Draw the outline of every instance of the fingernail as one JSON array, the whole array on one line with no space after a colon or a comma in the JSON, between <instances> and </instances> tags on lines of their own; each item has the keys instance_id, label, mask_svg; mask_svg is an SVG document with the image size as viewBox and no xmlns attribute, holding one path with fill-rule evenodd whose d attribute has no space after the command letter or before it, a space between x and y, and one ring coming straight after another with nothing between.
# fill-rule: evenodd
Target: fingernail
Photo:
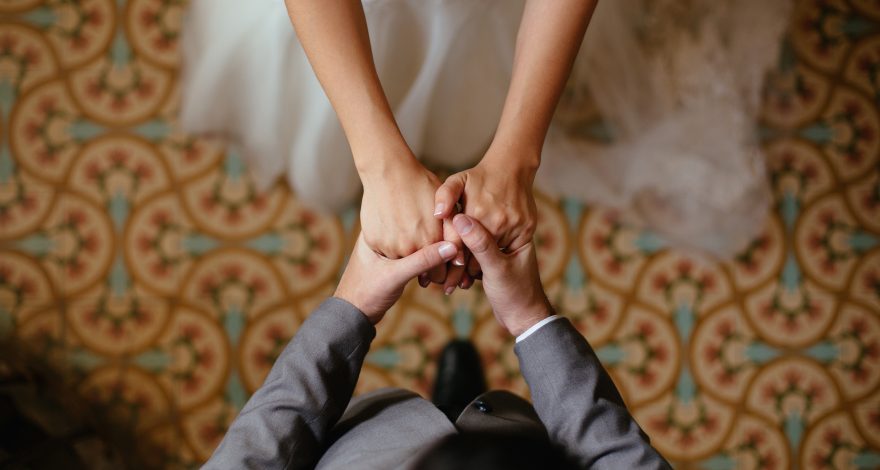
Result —
<instances>
[{"instance_id":1,"label":"fingernail","mask_svg":"<svg viewBox=\"0 0 880 470\"><path fill-rule=\"evenodd\" d=\"M455 288L454 286L450 286L445 289L445 295L449 296L454 290Z\"/></svg>"},{"instance_id":2,"label":"fingernail","mask_svg":"<svg viewBox=\"0 0 880 470\"><path fill-rule=\"evenodd\" d=\"M423 288L427 286L429 282L429 281L425 275L419 275L418 280L419 285Z\"/></svg>"},{"instance_id":3,"label":"fingernail","mask_svg":"<svg viewBox=\"0 0 880 470\"><path fill-rule=\"evenodd\" d=\"M468 216L459 214L453 219L453 224L457 232L461 235L465 235L470 232L473 227L473 223Z\"/></svg>"},{"instance_id":4,"label":"fingernail","mask_svg":"<svg viewBox=\"0 0 880 470\"><path fill-rule=\"evenodd\" d=\"M434 214L432 215L436 216L440 215L444 210L445 208L445 204L443 203L438 203L437 205L436 203Z\"/></svg>"},{"instance_id":5,"label":"fingernail","mask_svg":"<svg viewBox=\"0 0 880 470\"><path fill-rule=\"evenodd\" d=\"M438 250L441 257L442 258L447 261L456 255L457 251L455 245L449 242L444 242L439 248Z\"/></svg>"},{"instance_id":6,"label":"fingernail","mask_svg":"<svg viewBox=\"0 0 880 470\"><path fill-rule=\"evenodd\" d=\"M452 262L454 265L459 266L464 266L465 264L463 257L464 256L457 256Z\"/></svg>"}]
</instances>

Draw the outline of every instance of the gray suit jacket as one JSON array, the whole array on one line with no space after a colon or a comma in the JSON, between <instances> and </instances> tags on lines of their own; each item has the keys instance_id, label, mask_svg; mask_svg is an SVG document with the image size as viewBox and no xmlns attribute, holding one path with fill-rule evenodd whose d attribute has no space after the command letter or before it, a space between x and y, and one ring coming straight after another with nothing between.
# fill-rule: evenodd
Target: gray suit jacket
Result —
<instances>
[{"instance_id":1,"label":"gray suit jacket","mask_svg":"<svg viewBox=\"0 0 880 470\"><path fill-rule=\"evenodd\" d=\"M295 469L310 468L333 469L376 469L409 468L432 443L448 434L474 429L499 429L547 436L578 459L584 467L613 469L670 468L667 462L650 446L648 439L630 415L614 385L585 340L566 319L550 322L514 347L535 407L507 392L490 392L481 398L481 407L468 407L453 425L439 409L413 392L388 388L352 400L353 391L375 330L358 309L341 299L329 298L311 314L277 360L264 383L248 401L203 469Z\"/></svg>"}]
</instances>

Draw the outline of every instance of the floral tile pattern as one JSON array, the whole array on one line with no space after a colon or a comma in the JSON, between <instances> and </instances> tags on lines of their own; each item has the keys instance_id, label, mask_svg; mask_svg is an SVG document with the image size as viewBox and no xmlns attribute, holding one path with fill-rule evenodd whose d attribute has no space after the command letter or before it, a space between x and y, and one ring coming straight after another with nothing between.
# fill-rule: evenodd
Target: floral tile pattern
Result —
<instances>
[{"instance_id":1,"label":"floral tile pattern","mask_svg":"<svg viewBox=\"0 0 880 470\"><path fill-rule=\"evenodd\" d=\"M355 210L334 218L304 208L283 184L259 194L237 155L212 142L183 134L176 126L178 43L185 0L0 0L0 335L19 339L68 367L86 398L112 407L119 418L166 450L161 459L166 468L195 467L208 457L241 406L262 381L280 351L313 307L331 292L358 227ZM869 0L800 0L795 10L780 67L769 80L761 126L776 204L762 234L731 262L717 263L667 249L658 236L623 225L618 214L540 195L538 233L542 277L553 302L593 344L645 431L678 469L880 468L880 113L880 3ZM478 287L446 297L437 289L410 287L382 325L363 371L357 392L395 384L429 394L437 351L452 337L470 337L481 351L491 385L527 394L512 351L512 340L498 328Z\"/></svg>"}]
</instances>

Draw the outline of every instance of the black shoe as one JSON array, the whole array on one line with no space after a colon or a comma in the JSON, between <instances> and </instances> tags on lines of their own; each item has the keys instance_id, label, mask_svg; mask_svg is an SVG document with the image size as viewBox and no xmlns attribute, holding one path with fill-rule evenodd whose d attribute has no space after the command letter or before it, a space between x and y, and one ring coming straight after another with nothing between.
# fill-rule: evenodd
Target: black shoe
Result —
<instances>
[{"instance_id":1,"label":"black shoe","mask_svg":"<svg viewBox=\"0 0 880 470\"><path fill-rule=\"evenodd\" d=\"M486 383L479 355L473 344L468 340L454 339L447 344L439 356L437 374L433 394L433 403L454 423L466 406L477 397L486 392Z\"/></svg>"}]
</instances>

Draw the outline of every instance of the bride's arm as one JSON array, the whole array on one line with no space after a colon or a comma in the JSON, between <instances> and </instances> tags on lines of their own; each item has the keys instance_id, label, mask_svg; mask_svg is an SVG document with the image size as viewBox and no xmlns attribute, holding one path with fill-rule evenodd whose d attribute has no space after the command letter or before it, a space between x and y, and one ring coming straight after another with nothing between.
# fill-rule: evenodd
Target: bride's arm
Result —
<instances>
[{"instance_id":1,"label":"bride's arm","mask_svg":"<svg viewBox=\"0 0 880 470\"><path fill-rule=\"evenodd\" d=\"M376 72L363 7L359 0L285 0L290 18L300 42L318 79L338 116L354 154L359 173L371 172L374 167L395 163L412 156L398 128Z\"/></svg>"},{"instance_id":2,"label":"bride's arm","mask_svg":"<svg viewBox=\"0 0 880 470\"><path fill-rule=\"evenodd\" d=\"M513 144L517 147L529 149L529 155L515 156L526 166L537 167L540 163L540 153L550 122L595 7L598 0L527 0L517 39L511 81L496 135L495 141Z\"/></svg>"},{"instance_id":3,"label":"bride's arm","mask_svg":"<svg viewBox=\"0 0 880 470\"><path fill-rule=\"evenodd\" d=\"M391 258L404 257L429 244L442 240L442 224L432 217L434 193L440 182L434 174L424 168L415 158L401 134L379 80L373 59L363 6L359 0L284 0L297 35L314 71L337 114L351 147L357 169L364 186L364 195L361 207L361 222L365 240L371 248ZM433 281L445 279L445 266L431 272Z\"/></svg>"},{"instance_id":4,"label":"bride's arm","mask_svg":"<svg viewBox=\"0 0 880 470\"><path fill-rule=\"evenodd\" d=\"M552 117L596 4L597 0L527 0L517 38L511 81L495 137L481 162L473 168L450 176L436 194L435 203L444 210L437 213L438 219L452 216L451 205L461 199L466 201L465 212L483 222L503 248L514 251L532 239L537 221L535 202L531 190L541 159L541 151ZM479 268L472 258L468 270L471 275L477 275Z\"/></svg>"}]
</instances>

